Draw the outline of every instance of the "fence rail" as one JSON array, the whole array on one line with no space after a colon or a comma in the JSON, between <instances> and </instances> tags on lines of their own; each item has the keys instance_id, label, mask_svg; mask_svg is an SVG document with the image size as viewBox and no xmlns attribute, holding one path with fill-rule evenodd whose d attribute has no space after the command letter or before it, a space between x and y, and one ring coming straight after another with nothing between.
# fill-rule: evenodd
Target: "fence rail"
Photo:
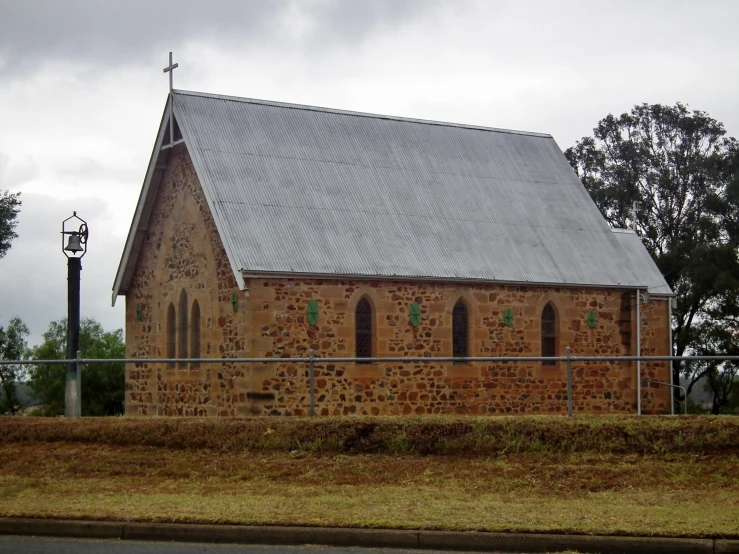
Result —
<instances>
[{"instance_id":1,"label":"fence rail","mask_svg":"<svg viewBox=\"0 0 739 554\"><path fill-rule=\"evenodd\" d=\"M431 356L413 357L370 357L366 358L309 356L293 358L279 358L275 357L259 358L102 358L81 358L46 360L0 360L0 365L46 365L76 363L158 363L301 363L309 363L311 359L315 362L338 362L342 363L365 362L480 362L497 363L520 362L537 362L546 361L565 362L618 361L739 361L739 356L719 355L711 356L573 356L535 357L435 357Z\"/></svg>"},{"instance_id":2,"label":"fence rail","mask_svg":"<svg viewBox=\"0 0 739 554\"><path fill-rule=\"evenodd\" d=\"M568 416L573 416L572 364L579 362L628 362L637 361L641 362L682 361L686 362L699 361L739 361L739 356L720 355L708 356L588 356L572 355L570 347L566 347L566 356L544 357L540 356L500 357L445 357L423 356L393 357L326 357L316 356L313 349L309 351L308 356L292 358L278 358L274 357L260 358L114 358L110 359L90 358L81 358L79 351L76 358L52 360L0 360L0 366L15 365L42 365L73 364L77 371L74 377L77 393L75 401L79 404L80 396L79 366L83 364L115 363L130 364L196 363L201 364L266 363L309 363L310 391L310 416L315 417L315 364L328 362L333 363L392 363L439 363L443 362L480 363L553 362L562 362L566 364L567 374L567 396ZM638 383L644 382L685 390L682 386L643 378L639 374ZM674 402L671 402L671 413L674 413ZM687 392L685 404L687 411Z\"/></svg>"}]
</instances>

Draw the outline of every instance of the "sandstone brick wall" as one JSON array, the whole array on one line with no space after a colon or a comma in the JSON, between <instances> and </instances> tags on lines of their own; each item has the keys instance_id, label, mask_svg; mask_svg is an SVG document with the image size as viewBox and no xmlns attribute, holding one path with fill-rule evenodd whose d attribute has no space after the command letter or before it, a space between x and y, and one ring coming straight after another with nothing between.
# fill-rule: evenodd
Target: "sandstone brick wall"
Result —
<instances>
[{"instance_id":1,"label":"sandstone brick wall","mask_svg":"<svg viewBox=\"0 0 739 554\"><path fill-rule=\"evenodd\" d=\"M634 307L634 292L585 289L381 281L251 279L249 288L254 336L253 357L306 356L310 348L324 357L350 357L354 355L354 311L360 298L368 297L373 307L375 335L373 351L376 356L452 356L452 308L461 297L467 304L470 316L470 356L541 356L541 310L550 302L557 313L557 355L563 355L567 345L578 355L633 355L635 346L635 317L624 313L623 304ZM324 361L316 365L317 411L323 415L367 414L513 413L566 412L566 376L564 364L552 367L536 363L495 364L395 363L349 364ZM636 368L634 363L592 363L574 365L574 407L579 412L634 412L636 408ZM264 402L260 413L305 415L306 411L308 374L303 364L280 364L278 369L260 364L251 366L251 390L274 395L274 401ZM667 300L653 300L642 308L642 351L646 354L668 354ZM669 412L669 394L665 388L643 388L643 412ZM643 364L642 374L656 380L670 381L666 363ZM320 320L314 328L307 323L306 308L311 297L319 300ZM409 321L409 305L415 301L421 305L421 324L414 328ZM510 328L505 324L502 312L511 307L515 318ZM596 328L588 327L587 313L596 312Z\"/></svg>"},{"instance_id":2,"label":"sandstone brick wall","mask_svg":"<svg viewBox=\"0 0 739 554\"><path fill-rule=\"evenodd\" d=\"M310 348L320 357L354 357L354 310L362 296L373 306L374 356L452 356L451 313L460 297L469 308L470 356L537 356L541 354L540 314L549 301L557 313L557 354L570 345L574 355L628 355L635 351L634 291L374 280L316 279L248 279L246 291L239 291L187 151L181 146L175 149L161 185L126 303L126 353L128 357L165 357L167 350L166 312L171 301L177 308L180 292L185 289L190 306L197 299L201 312L201 350L203 357L307 357ZM327 360L316 363L316 408L320 415L458 413L481 414L566 412L566 379L564 365L550 367L537 363L494 364L394 363L332 363ZM306 415L309 405L307 364L237 364L225 362L193 368L149 364L127 369L126 414L135 415L231 416L255 414ZM574 365L574 407L581 412L634 412L636 408L636 371L634 363L592 363ZM670 346L666 299L653 299L642 308L642 353L667 354ZM669 394L666 388L643 387L643 412L669 413ZM644 375L656 380L670 381L666 363L642 364ZM310 326L305 312L310 299L318 300L319 324ZM410 325L409 306L414 300L422 307L419 327ZM507 307L514 311L513 325L506 326L502 316ZM590 329L586 314L596 312L596 327ZM239 302L235 312L231 300L234 292ZM137 320L137 306L141 306L142 320Z\"/></svg>"},{"instance_id":3,"label":"sandstone brick wall","mask_svg":"<svg viewBox=\"0 0 739 554\"><path fill-rule=\"evenodd\" d=\"M196 299L201 309L201 356L226 358L246 355L250 324L245 310L234 312L231 302L232 293L238 291L232 271L190 158L183 145L174 149L157 195L147 234L145 238L126 300L126 357L167 357L167 312L170 302L177 308L181 291L186 290L189 308ZM198 369L162 366L126 367L126 415L180 415L199 416L232 415L234 405L246 403L243 369L203 363ZM137 309L140 305L142 320L137 320Z\"/></svg>"}]
</instances>

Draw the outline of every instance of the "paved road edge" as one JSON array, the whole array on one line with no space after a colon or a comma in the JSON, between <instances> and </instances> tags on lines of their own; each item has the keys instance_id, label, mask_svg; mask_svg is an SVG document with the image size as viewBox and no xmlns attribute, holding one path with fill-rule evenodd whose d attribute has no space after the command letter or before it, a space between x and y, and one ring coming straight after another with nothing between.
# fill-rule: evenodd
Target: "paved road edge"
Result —
<instances>
[{"instance_id":1,"label":"paved road edge","mask_svg":"<svg viewBox=\"0 0 739 554\"><path fill-rule=\"evenodd\" d=\"M590 553L644 553L739 554L739 540L571 535L408 530L301 527L141 523L13 518L0 518L0 535L24 535L189 542L258 544L275 545L317 544L335 546L385 547L475 551L552 552L570 549Z\"/></svg>"}]
</instances>

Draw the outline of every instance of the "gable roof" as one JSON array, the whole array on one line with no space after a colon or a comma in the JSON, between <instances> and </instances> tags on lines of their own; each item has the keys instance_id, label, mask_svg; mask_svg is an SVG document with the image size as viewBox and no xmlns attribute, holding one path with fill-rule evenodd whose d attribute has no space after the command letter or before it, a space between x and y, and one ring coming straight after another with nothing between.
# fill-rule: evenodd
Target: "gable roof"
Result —
<instances>
[{"instance_id":1,"label":"gable roof","mask_svg":"<svg viewBox=\"0 0 739 554\"><path fill-rule=\"evenodd\" d=\"M315 276L346 276L646 288L664 294L672 294L653 262L648 265L643 255L649 256L640 241L620 240L611 230L550 135L403 118L182 91L174 91L174 114L240 287L244 276L299 274ZM113 290L115 295L125 293L135 264L137 231L146 227L146 205L153 201L151 181L157 182L152 167L162 167L161 147L168 116L168 104Z\"/></svg>"},{"instance_id":2,"label":"gable roof","mask_svg":"<svg viewBox=\"0 0 739 554\"><path fill-rule=\"evenodd\" d=\"M627 257L629 266L633 268L635 272L643 278L648 285L648 289L649 294L660 296L674 296L673 292L665 280L648 251L644 246L636 232L630 229L613 228L612 231Z\"/></svg>"}]
</instances>

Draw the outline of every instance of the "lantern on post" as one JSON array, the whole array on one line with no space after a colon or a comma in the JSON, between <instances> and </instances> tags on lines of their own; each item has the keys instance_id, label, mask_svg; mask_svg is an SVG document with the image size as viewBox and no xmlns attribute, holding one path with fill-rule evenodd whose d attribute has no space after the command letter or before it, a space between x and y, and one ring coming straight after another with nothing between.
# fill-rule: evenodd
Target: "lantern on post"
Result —
<instances>
[{"instance_id":1,"label":"lantern on post","mask_svg":"<svg viewBox=\"0 0 739 554\"><path fill-rule=\"evenodd\" d=\"M80 284L81 258L87 253L88 227L86 222L77 216L75 211L73 215L62 222L62 251L68 260L68 298L67 339L67 360L78 359L80 326ZM78 362L68 362L65 389L65 417L81 417L81 386Z\"/></svg>"}]
</instances>

